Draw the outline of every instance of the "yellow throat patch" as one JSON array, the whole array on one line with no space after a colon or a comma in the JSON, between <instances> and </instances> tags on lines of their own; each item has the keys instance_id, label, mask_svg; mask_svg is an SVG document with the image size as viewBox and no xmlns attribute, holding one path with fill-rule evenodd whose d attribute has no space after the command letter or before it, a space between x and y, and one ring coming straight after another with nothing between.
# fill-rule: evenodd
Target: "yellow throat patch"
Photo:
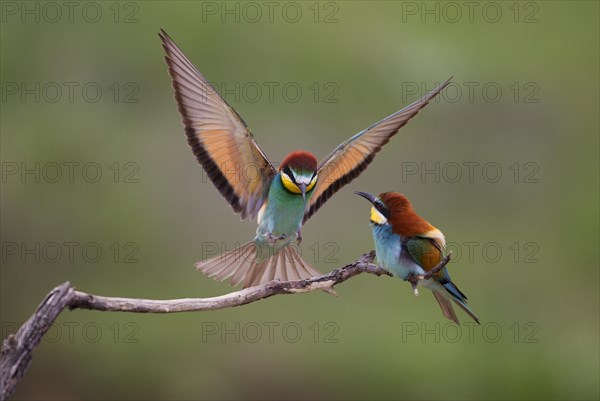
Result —
<instances>
[{"instance_id":1,"label":"yellow throat patch","mask_svg":"<svg viewBox=\"0 0 600 401\"><path fill-rule=\"evenodd\" d=\"M378 224L383 224L387 223L387 219L374 207L372 207L371 210L370 220L375 223Z\"/></svg>"}]
</instances>

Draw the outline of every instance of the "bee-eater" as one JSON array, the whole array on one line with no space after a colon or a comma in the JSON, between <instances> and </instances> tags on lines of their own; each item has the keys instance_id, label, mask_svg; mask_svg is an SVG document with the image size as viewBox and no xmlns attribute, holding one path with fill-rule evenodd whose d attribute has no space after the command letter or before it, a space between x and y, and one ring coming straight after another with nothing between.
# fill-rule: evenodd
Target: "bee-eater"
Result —
<instances>
[{"instance_id":1,"label":"bee-eater","mask_svg":"<svg viewBox=\"0 0 600 401\"><path fill-rule=\"evenodd\" d=\"M161 31L160 35L179 111L182 116L188 143L197 159L221 194L242 218L257 219L258 225L254 239L238 248L215 258L197 263L196 267L205 274L218 280L230 280L231 285L242 283L244 288L273 280L287 281L315 276L320 273L299 256L297 244L301 241L301 227L335 192L358 176L371 163L375 156L394 134L434 98L450 81L444 83L417 101L357 134L341 144L319 163L314 155L305 151L294 151L285 158L277 169L267 158L242 118L218 93L194 66L165 32Z\"/></svg>"},{"instance_id":2,"label":"bee-eater","mask_svg":"<svg viewBox=\"0 0 600 401\"><path fill-rule=\"evenodd\" d=\"M445 238L441 231L430 224L416 213L411 203L404 195L394 192L381 193L378 198L365 192L354 192L372 203L370 218L378 262L393 275L406 280L423 275L437 266L444 259L445 245ZM479 324L478 319L466 304L467 298L452 281L445 267L429 278L418 281L432 291L442 310L444 316L458 324L458 319L450 301L454 302Z\"/></svg>"}]
</instances>

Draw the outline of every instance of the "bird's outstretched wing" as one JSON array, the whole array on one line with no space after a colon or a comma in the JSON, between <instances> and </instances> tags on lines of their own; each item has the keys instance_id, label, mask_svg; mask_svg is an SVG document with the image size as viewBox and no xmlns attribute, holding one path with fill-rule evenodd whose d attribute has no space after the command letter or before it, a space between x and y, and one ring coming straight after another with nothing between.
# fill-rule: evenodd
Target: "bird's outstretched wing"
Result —
<instances>
[{"instance_id":1,"label":"bird's outstretched wing","mask_svg":"<svg viewBox=\"0 0 600 401\"><path fill-rule=\"evenodd\" d=\"M415 102L357 134L341 144L320 162L318 171L319 177L313 194L304 214L304 223L312 216L334 193L357 177L364 171L384 145L412 118L449 84L450 80L444 83Z\"/></svg>"},{"instance_id":2,"label":"bird's outstretched wing","mask_svg":"<svg viewBox=\"0 0 600 401\"><path fill-rule=\"evenodd\" d=\"M242 219L247 217L255 219L268 194L269 187L276 171L254 139L251 132L239 114L231 107L226 102L195 67L166 33L162 29L160 35L166 55L165 59L172 79L175 96L185 129L189 146L213 183Z\"/></svg>"}]
</instances>

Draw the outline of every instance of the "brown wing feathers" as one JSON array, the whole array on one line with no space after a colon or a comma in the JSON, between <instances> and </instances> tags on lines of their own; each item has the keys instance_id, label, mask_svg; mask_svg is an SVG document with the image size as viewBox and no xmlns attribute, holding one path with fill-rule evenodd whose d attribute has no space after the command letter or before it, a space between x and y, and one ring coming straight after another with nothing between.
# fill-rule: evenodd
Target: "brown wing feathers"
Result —
<instances>
[{"instance_id":1,"label":"brown wing feathers","mask_svg":"<svg viewBox=\"0 0 600 401\"><path fill-rule=\"evenodd\" d=\"M310 218L330 197L342 187L353 180L364 171L384 145L412 118L448 85L449 80L417 101L357 134L340 145L324 159L319 167L319 181L304 216L304 222Z\"/></svg>"},{"instance_id":2,"label":"brown wing feathers","mask_svg":"<svg viewBox=\"0 0 600 401\"><path fill-rule=\"evenodd\" d=\"M234 191L233 187L229 183L228 179L225 177L216 163L209 155L202 144L199 139L195 134L195 130L187 125L185 131L188 141L193 153L198 161L203 167L209 178L221 194L230 204L236 213L241 213L241 218L246 218L246 212L240 204L240 199Z\"/></svg>"},{"instance_id":3,"label":"brown wing feathers","mask_svg":"<svg viewBox=\"0 0 600 401\"><path fill-rule=\"evenodd\" d=\"M213 183L230 204L235 212L240 213L242 218L255 218L266 198L270 183L275 174L275 170L258 145L243 120L235 110L231 108L186 57L168 35L163 30L159 35L163 43L169 72L172 78L178 109L182 117L189 146ZM256 169L256 174L250 174L250 169Z\"/></svg>"}]
</instances>

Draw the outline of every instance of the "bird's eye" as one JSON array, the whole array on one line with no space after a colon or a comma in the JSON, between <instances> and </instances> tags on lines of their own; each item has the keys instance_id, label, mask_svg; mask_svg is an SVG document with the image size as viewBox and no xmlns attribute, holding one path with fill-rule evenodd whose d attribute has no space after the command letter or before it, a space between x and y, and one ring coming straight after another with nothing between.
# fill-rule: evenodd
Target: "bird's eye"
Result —
<instances>
[{"instance_id":1,"label":"bird's eye","mask_svg":"<svg viewBox=\"0 0 600 401\"><path fill-rule=\"evenodd\" d=\"M380 200L377 200L374 204L375 208L384 216L387 218L389 215L388 209L386 207Z\"/></svg>"}]
</instances>

